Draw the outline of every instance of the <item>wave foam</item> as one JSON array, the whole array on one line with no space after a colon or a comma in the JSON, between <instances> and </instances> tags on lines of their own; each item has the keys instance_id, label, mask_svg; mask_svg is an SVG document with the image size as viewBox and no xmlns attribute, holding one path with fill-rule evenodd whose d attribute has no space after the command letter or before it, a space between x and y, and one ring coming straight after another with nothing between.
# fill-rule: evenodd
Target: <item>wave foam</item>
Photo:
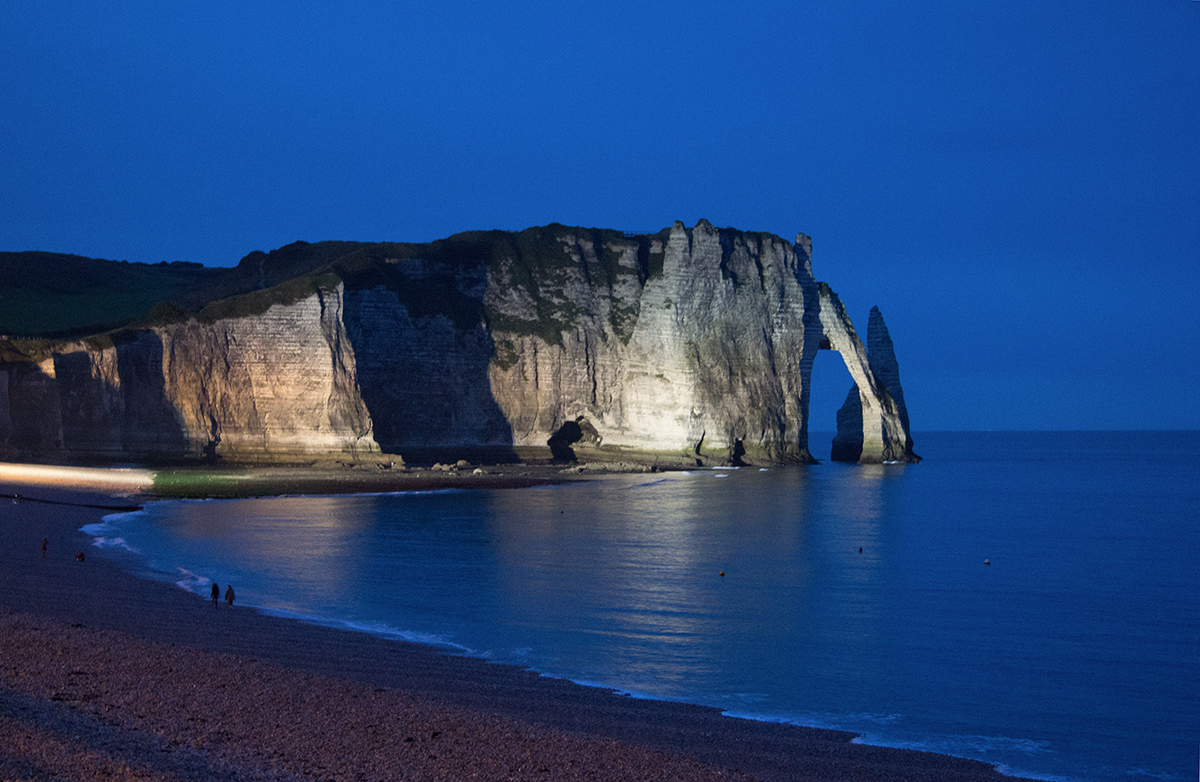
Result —
<instances>
[{"instance_id":1,"label":"wave foam","mask_svg":"<svg viewBox=\"0 0 1200 782\"><path fill-rule=\"evenodd\" d=\"M175 586L192 593L204 596L204 588L209 587L212 583L211 579L197 574L182 567L178 567L177 570L183 577L174 582Z\"/></svg>"},{"instance_id":2,"label":"wave foam","mask_svg":"<svg viewBox=\"0 0 1200 782\"><path fill-rule=\"evenodd\" d=\"M104 537L93 537L93 546L104 549L121 549L134 554L140 554L139 550L130 546L123 537Z\"/></svg>"},{"instance_id":3,"label":"wave foam","mask_svg":"<svg viewBox=\"0 0 1200 782\"><path fill-rule=\"evenodd\" d=\"M404 630L382 622L333 619L282 608L258 606L248 606L265 615L296 620L311 624L338 629L344 629L384 638L440 648L459 654L472 657L483 657L487 653L482 653L452 641L449 637L422 631Z\"/></svg>"},{"instance_id":4,"label":"wave foam","mask_svg":"<svg viewBox=\"0 0 1200 782\"><path fill-rule=\"evenodd\" d=\"M79 530L91 537L93 546L100 549L119 549L135 554L140 554L139 550L130 546L124 538L119 534L122 520L140 515L145 515L145 511L140 509L136 511L129 511L104 515L99 522L83 525Z\"/></svg>"},{"instance_id":5,"label":"wave foam","mask_svg":"<svg viewBox=\"0 0 1200 782\"><path fill-rule=\"evenodd\" d=\"M869 735L863 735L852 742L856 743L936 752L942 754L966 757L963 753L970 752L972 757L997 752L1018 753L1032 755L1052 752L1049 743L1041 740L998 736L974 735L937 735L917 741L892 741Z\"/></svg>"}]
</instances>

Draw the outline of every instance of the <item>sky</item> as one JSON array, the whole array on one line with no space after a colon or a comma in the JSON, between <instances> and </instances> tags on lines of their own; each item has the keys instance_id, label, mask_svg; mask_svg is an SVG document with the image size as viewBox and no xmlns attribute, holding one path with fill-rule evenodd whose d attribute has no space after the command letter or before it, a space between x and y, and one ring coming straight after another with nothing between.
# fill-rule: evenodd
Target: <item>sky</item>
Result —
<instances>
[{"instance_id":1,"label":"sky","mask_svg":"<svg viewBox=\"0 0 1200 782\"><path fill-rule=\"evenodd\" d=\"M814 239L814 273L837 291L863 333L871 305L880 306L895 343L913 430L1200 429L1200 1L1190 0L811 2L437 2L98 2L7 0L0 32L0 251L43 250L149 263L179 260L219 267L296 240L427 241L470 229L519 229L553 222L649 233L681 220ZM814 429L825 429L851 384L835 357L822 355L814 376Z\"/></svg>"}]
</instances>

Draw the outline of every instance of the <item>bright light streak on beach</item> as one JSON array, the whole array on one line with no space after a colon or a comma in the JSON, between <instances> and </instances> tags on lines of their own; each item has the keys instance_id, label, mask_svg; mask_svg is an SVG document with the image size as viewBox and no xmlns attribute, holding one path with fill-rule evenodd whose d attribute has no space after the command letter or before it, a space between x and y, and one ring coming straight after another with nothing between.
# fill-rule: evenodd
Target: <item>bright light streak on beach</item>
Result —
<instances>
[{"instance_id":1,"label":"bright light streak on beach","mask_svg":"<svg viewBox=\"0 0 1200 782\"><path fill-rule=\"evenodd\" d=\"M0 463L0 481L32 485L112 491L122 491L137 492L153 483L155 473L148 470L132 468L96 468Z\"/></svg>"}]
</instances>

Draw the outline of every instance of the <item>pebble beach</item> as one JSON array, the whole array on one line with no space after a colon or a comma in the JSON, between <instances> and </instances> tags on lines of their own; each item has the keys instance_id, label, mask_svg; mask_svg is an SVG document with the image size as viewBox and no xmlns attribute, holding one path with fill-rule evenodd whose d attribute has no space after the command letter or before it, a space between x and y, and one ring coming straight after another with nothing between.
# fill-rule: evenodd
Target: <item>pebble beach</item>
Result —
<instances>
[{"instance_id":1,"label":"pebble beach","mask_svg":"<svg viewBox=\"0 0 1200 782\"><path fill-rule=\"evenodd\" d=\"M710 708L638 699L411 644L259 614L250 608L213 603L168 584L138 579L90 552L90 539L78 530L116 508L142 502L152 474L141 471L74 471L70 468L39 477L0 465L0 766L0 780L160 780L225 779L384 780L948 780L1010 780L983 763L928 753L853 744L851 734L729 718ZM337 476L321 476L322 491L337 487ZM510 485L522 485L539 476L522 475ZM410 487L421 483L421 476L407 476ZM445 484L448 476L426 476Z\"/></svg>"}]
</instances>

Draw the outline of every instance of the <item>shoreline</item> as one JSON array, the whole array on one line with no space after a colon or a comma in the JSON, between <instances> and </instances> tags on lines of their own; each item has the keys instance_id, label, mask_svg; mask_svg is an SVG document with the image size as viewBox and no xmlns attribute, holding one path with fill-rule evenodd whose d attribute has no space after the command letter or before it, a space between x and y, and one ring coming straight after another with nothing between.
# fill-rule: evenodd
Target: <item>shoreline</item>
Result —
<instances>
[{"instance_id":1,"label":"shoreline","mask_svg":"<svg viewBox=\"0 0 1200 782\"><path fill-rule=\"evenodd\" d=\"M78 529L110 512L85 505L115 505L128 500L85 484L54 488L19 483L0 477L4 508L0 564L0 721L18 719L19 734L55 740L57 722L81 719L96 738L91 746L59 749L80 760L135 770L114 778L147 778L136 763L149 758L177 763L171 773L185 779L198 762L206 773L233 778L387 778L458 779L477 773L489 778L537 778L586 779L666 779L855 780L859 779L1010 780L985 763L929 753L849 743L854 734L723 716L717 709L672 702L637 699L512 667L445 653L436 648L235 608L213 610L206 600L167 583L138 579L98 556L75 562L76 551L90 552L90 539ZM370 701L394 726L369 734L377 749L349 757L323 740L294 741L252 729L276 717L254 705L260 700L281 711L291 692L320 701L307 712L289 718L299 730L317 721L346 742L364 741L363 702ZM241 685L224 722L254 712L240 731L215 733L196 722L216 695ZM129 691L150 686L119 675L135 659L138 676L162 689L187 680L192 688L177 698L129 706ZM31 769L51 769L51 759L35 760L17 739L0 739L0 777L35 778L3 763L27 763ZM433 738L408 735L395 724L456 725L427 732L462 739L453 753L431 751ZM54 650L40 656L66 663L39 671L23 645ZM14 493L76 504L10 503ZM46 560L39 551L43 536L50 539ZM98 652L120 648L119 659Z\"/></svg>"},{"instance_id":2,"label":"shoreline","mask_svg":"<svg viewBox=\"0 0 1200 782\"><path fill-rule=\"evenodd\" d=\"M1 495L30 494L32 489L56 491L61 490L156 499L239 499L265 496L360 494L463 488L506 489L560 484L597 478L609 474L629 471L606 465L596 467L548 464L506 464L488 465L459 463L463 466L384 468L373 462L306 466L250 465L212 467L204 466L170 467L100 467L0 462L0 485L25 486L25 490L2 491Z\"/></svg>"}]
</instances>

